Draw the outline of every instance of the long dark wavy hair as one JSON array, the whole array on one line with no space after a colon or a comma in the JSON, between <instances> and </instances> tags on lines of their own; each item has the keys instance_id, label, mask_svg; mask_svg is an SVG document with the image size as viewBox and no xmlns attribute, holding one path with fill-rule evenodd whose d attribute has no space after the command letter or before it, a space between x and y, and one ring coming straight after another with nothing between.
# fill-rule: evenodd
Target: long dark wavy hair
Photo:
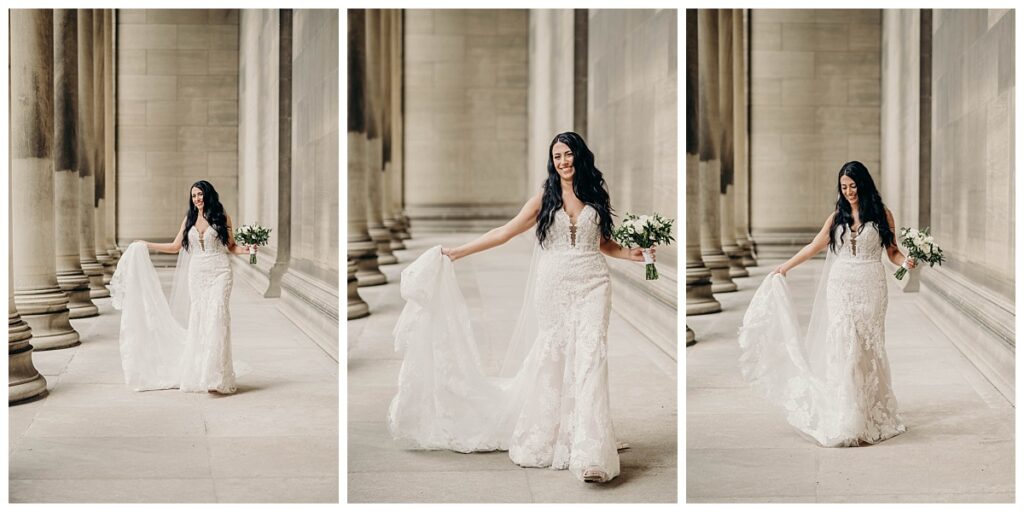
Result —
<instances>
[{"instance_id":1,"label":"long dark wavy hair","mask_svg":"<svg viewBox=\"0 0 1024 512\"><path fill-rule=\"evenodd\" d=\"M840 180L843 176L847 176L853 180L856 185L859 214L862 229L867 222L875 222L881 239L881 245L886 248L895 243L893 231L888 221L884 204L867 168L860 161L850 161L842 166L837 177L837 190L838 196L835 213L829 233L829 249L835 253L842 244L841 240L843 235L855 224L851 205L842 192ZM842 231L837 240L835 232L838 226Z\"/></svg>"},{"instance_id":2,"label":"long dark wavy hair","mask_svg":"<svg viewBox=\"0 0 1024 512\"><path fill-rule=\"evenodd\" d=\"M557 210L563 207L561 180L553 161L552 152L554 145L559 142L566 144L572 150L574 171L573 180L573 189L577 198L594 209L598 213L600 229L603 238L610 239L612 232L612 215L613 211L602 173L594 166L594 157L581 136L573 132L564 132L555 136L549 146L547 167L548 175L543 187L542 206L537 215L536 233L539 243L543 246Z\"/></svg>"},{"instance_id":3,"label":"long dark wavy hair","mask_svg":"<svg viewBox=\"0 0 1024 512\"><path fill-rule=\"evenodd\" d=\"M204 216L212 229L216 230L217 236L226 247L228 243L228 231L226 217L223 206L219 200L219 196L212 184L205 180L199 180L189 187L188 207L182 246L186 250L188 250L189 240L188 234L196 222L200 213L191 199L191 188L199 188L203 193Z\"/></svg>"}]
</instances>

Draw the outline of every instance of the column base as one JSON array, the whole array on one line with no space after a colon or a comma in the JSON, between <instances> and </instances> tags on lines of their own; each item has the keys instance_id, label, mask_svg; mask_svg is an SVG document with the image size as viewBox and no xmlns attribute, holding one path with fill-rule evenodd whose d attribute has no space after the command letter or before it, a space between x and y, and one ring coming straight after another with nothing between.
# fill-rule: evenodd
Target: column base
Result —
<instances>
[{"instance_id":1,"label":"column base","mask_svg":"<svg viewBox=\"0 0 1024 512\"><path fill-rule=\"evenodd\" d=\"M97 262L82 262L82 267L84 274L89 278L90 298L104 298L110 296L109 290L105 287L104 280L103 267Z\"/></svg>"},{"instance_id":2,"label":"column base","mask_svg":"<svg viewBox=\"0 0 1024 512\"><path fill-rule=\"evenodd\" d=\"M376 250L376 246L371 240L356 242L349 242L348 252L348 256L354 260L357 266L356 277L358 287L383 285L388 282L386 275L380 270Z\"/></svg>"},{"instance_id":3,"label":"column base","mask_svg":"<svg viewBox=\"0 0 1024 512\"><path fill-rule=\"evenodd\" d=\"M99 315L98 307L90 300L89 280L81 271L58 271L57 278L59 287L68 295L69 300L68 305L70 319L86 318Z\"/></svg>"},{"instance_id":4,"label":"column base","mask_svg":"<svg viewBox=\"0 0 1024 512\"><path fill-rule=\"evenodd\" d=\"M400 222L397 220L385 219L384 223L385 227L389 232L390 240L390 251L401 250L405 250L406 248L400 236Z\"/></svg>"},{"instance_id":5,"label":"column base","mask_svg":"<svg viewBox=\"0 0 1024 512\"><path fill-rule=\"evenodd\" d=\"M28 291L15 291L15 304L22 320L31 328L32 341L36 351L65 348L80 344L79 334L69 322L68 295L58 288L49 289Z\"/></svg>"},{"instance_id":6,"label":"column base","mask_svg":"<svg viewBox=\"0 0 1024 512\"><path fill-rule=\"evenodd\" d=\"M686 329L686 346L688 347L696 344L695 333L687 324Z\"/></svg>"},{"instance_id":7,"label":"column base","mask_svg":"<svg viewBox=\"0 0 1024 512\"><path fill-rule=\"evenodd\" d=\"M34 348L30 345L26 345L26 349L16 352L9 353L9 406L28 402L47 396L47 383L44 377L40 375L34 366L31 355Z\"/></svg>"},{"instance_id":8,"label":"column base","mask_svg":"<svg viewBox=\"0 0 1024 512\"><path fill-rule=\"evenodd\" d=\"M743 264L742 259L742 249L737 245L728 245L723 247L723 251L729 259L730 271L730 277L734 278L743 277L749 277L749 273Z\"/></svg>"},{"instance_id":9,"label":"column base","mask_svg":"<svg viewBox=\"0 0 1024 512\"><path fill-rule=\"evenodd\" d=\"M383 228L370 228L370 235L377 249L377 259L378 265L391 265L399 263L397 257L393 254L391 246L392 241L390 231Z\"/></svg>"},{"instance_id":10,"label":"column base","mask_svg":"<svg viewBox=\"0 0 1024 512\"><path fill-rule=\"evenodd\" d=\"M351 320L368 316L370 313L368 304L361 298L358 292L358 281L356 276L357 266L350 258L348 266L347 285L347 297L348 301L347 312L347 319Z\"/></svg>"},{"instance_id":11,"label":"column base","mask_svg":"<svg viewBox=\"0 0 1024 512\"><path fill-rule=\"evenodd\" d=\"M730 259L723 253L717 254L702 254L702 258L706 267L711 271L711 288L713 293L726 293L738 291L738 286L732 280L730 273Z\"/></svg>"}]
</instances>

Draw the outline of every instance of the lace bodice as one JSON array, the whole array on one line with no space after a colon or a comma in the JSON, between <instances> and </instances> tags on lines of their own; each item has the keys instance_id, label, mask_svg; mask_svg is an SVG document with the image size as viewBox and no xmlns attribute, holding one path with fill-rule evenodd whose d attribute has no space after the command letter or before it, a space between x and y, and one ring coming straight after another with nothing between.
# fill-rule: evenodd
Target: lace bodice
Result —
<instances>
[{"instance_id":1,"label":"lace bodice","mask_svg":"<svg viewBox=\"0 0 1024 512\"><path fill-rule=\"evenodd\" d=\"M556 210L554 222L551 224L543 250L575 250L587 252L596 252L600 250L600 234L599 217L596 210L589 205L584 205L573 224L563 207Z\"/></svg>"},{"instance_id":2,"label":"lace bodice","mask_svg":"<svg viewBox=\"0 0 1024 512\"><path fill-rule=\"evenodd\" d=\"M844 234L842 226L837 227L835 233L838 238L842 234L842 244L837 249L837 257L841 260L880 261L882 256L881 240L876 223L872 221L863 224L856 234L851 227L847 226Z\"/></svg>"},{"instance_id":3,"label":"lace bodice","mask_svg":"<svg viewBox=\"0 0 1024 512\"><path fill-rule=\"evenodd\" d=\"M201 234L196 226L193 226L189 233L189 251L191 255L220 253L227 253L227 247L222 243L217 235L215 227L211 225Z\"/></svg>"}]
</instances>

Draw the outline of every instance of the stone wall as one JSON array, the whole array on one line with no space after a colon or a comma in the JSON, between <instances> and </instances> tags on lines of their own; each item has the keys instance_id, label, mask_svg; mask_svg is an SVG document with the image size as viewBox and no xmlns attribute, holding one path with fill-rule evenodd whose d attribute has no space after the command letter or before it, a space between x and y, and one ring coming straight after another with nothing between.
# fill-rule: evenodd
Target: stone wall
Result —
<instances>
[{"instance_id":1,"label":"stone wall","mask_svg":"<svg viewBox=\"0 0 1024 512\"><path fill-rule=\"evenodd\" d=\"M682 240L683 221L677 211L678 175L677 120L677 12L673 10L612 10L592 9L588 11L587 143L595 154L595 162L604 174L615 210L620 217L628 213L657 213L676 220L675 233L677 240ZM615 284L614 307L667 354L675 359L677 343L677 244L658 249L658 268L662 278L652 282L645 281L641 265L617 259L609 259Z\"/></svg>"},{"instance_id":2,"label":"stone wall","mask_svg":"<svg viewBox=\"0 0 1024 512\"><path fill-rule=\"evenodd\" d=\"M529 40L528 147L527 170L528 193L535 193L543 184L547 176L548 153L551 141L558 133L569 131L580 133L586 139L585 126L575 126L574 121L574 82L575 14L572 9L542 10L529 10Z\"/></svg>"},{"instance_id":3,"label":"stone wall","mask_svg":"<svg viewBox=\"0 0 1024 512\"><path fill-rule=\"evenodd\" d=\"M238 216L238 11L197 9L147 10L126 9L117 11L117 199L118 211L116 232L119 244L125 245L135 239L165 241L175 237L187 207L190 183L205 178L216 186L227 212L234 218Z\"/></svg>"},{"instance_id":4,"label":"stone wall","mask_svg":"<svg viewBox=\"0 0 1024 512\"><path fill-rule=\"evenodd\" d=\"M751 232L762 256L788 257L811 239L834 208L837 173L842 164L852 159L865 163L877 183L885 173L880 167L880 136L881 10L769 10L751 11L751 122L750 127L751 189Z\"/></svg>"},{"instance_id":5,"label":"stone wall","mask_svg":"<svg viewBox=\"0 0 1024 512\"><path fill-rule=\"evenodd\" d=\"M406 211L415 229L490 229L514 216L527 198L530 172L536 172L536 168L527 164L528 15L526 10L417 10L405 10L404 68L405 158L405 193Z\"/></svg>"}]
</instances>

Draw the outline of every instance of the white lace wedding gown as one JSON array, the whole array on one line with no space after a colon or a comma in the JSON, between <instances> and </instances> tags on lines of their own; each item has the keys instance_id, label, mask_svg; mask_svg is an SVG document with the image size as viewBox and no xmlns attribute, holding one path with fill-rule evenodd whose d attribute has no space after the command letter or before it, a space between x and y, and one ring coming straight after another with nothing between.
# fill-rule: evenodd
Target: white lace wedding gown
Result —
<instances>
[{"instance_id":1,"label":"white lace wedding gown","mask_svg":"<svg viewBox=\"0 0 1024 512\"><path fill-rule=\"evenodd\" d=\"M837 254L830 255L822 279L824 288L816 301L824 300L822 321L818 322L813 316L806 335L801 335L785 278L777 274L769 275L755 293L745 315L739 338L742 354L740 364L743 375L764 393L767 398L783 408L790 425L822 446L835 447L878 443L905 431L891 385L890 370L884 347L885 337L884 323L888 299L879 233L873 221L862 226L858 235L847 229Z\"/></svg>"},{"instance_id":2,"label":"white lace wedding gown","mask_svg":"<svg viewBox=\"0 0 1024 512\"><path fill-rule=\"evenodd\" d=\"M465 303L456 283L452 262L434 246L402 272L401 291L407 303L395 329L396 349L405 350L398 391L389 408L388 425L394 437L410 447L426 449L448 449L461 452L507 450L512 461L521 466L568 469L580 479L587 468L597 468L611 479L619 474L619 457L608 404L607 333L610 311L610 282L607 264L599 249L600 234L597 211L586 205L573 226L563 209L557 212L545 246L537 251L532 304L537 321L537 332L515 374L505 378L484 375Z\"/></svg>"},{"instance_id":3,"label":"white lace wedding gown","mask_svg":"<svg viewBox=\"0 0 1024 512\"><path fill-rule=\"evenodd\" d=\"M114 307L122 310L120 340L120 348L126 383L135 390L178 389L189 392L207 392L234 393L236 389L230 342L230 315L229 302L233 280L228 251L211 227L202 234L194 226L189 232L189 248L187 254L180 255L178 272L186 272L187 283L179 293L187 293L187 314L175 315L163 293L145 243L133 243L122 256L111 282Z\"/></svg>"}]
</instances>

